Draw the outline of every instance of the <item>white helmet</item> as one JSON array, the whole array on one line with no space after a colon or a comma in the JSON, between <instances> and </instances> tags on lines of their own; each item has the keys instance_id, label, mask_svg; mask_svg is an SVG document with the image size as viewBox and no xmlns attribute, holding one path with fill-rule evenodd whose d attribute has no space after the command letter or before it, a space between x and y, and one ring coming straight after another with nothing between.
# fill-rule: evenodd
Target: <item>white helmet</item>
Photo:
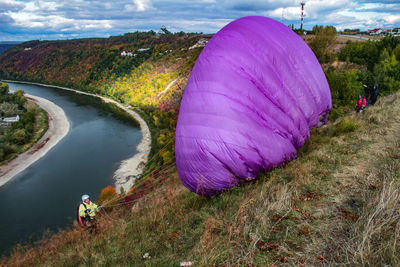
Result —
<instances>
[{"instance_id":1,"label":"white helmet","mask_svg":"<svg viewBox=\"0 0 400 267\"><path fill-rule=\"evenodd\" d=\"M85 194L82 196L82 201L84 201L89 198L89 195Z\"/></svg>"}]
</instances>

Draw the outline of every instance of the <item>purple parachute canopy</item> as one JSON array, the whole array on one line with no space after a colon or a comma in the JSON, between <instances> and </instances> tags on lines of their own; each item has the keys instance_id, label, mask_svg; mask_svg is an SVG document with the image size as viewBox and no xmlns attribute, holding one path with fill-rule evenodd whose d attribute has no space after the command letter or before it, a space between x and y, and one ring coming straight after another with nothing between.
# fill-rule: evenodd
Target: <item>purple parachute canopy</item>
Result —
<instances>
[{"instance_id":1,"label":"purple parachute canopy","mask_svg":"<svg viewBox=\"0 0 400 267\"><path fill-rule=\"evenodd\" d=\"M175 147L178 172L183 184L192 191L202 195L214 195L223 190L231 188L245 181L255 179L261 171L269 170L295 158L297 154L296 149L302 146L310 134L310 127L319 126L325 123L332 104L329 86L319 63L312 51L300 37L286 26L272 19L254 16L239 19L230 23L214 35L203 50L192 71L183 96L176 131Z\"/></svg>"}]
</instances>

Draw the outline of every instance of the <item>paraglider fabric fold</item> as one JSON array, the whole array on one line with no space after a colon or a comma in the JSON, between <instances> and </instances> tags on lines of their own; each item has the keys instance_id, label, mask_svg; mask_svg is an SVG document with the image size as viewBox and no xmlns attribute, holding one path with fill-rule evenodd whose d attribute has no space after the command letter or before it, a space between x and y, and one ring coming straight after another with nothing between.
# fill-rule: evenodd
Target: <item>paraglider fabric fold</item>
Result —
<instances>
[{"instance_id":1,"label":"paraglider fabric fold","mask_svg":"<svg viewBox=\"0 0 400 267\"><path fill-rule=\"evenodd\" d=\"M286 26L272 19L261 17L245 17L230 23L213 36L201 53L193 69L186 87L181 104L176 131L175 149L178 172L183 184L192 191L204 195L214 195L221 191L238 185L242 182L255 179L260 172L269 170L297 157L296 149L304 145L305 140L310 136L310 128L325 123L331 107L331 97L329 87L322 69L313 52L299 36Z\"/></svg>"}]
</instances>

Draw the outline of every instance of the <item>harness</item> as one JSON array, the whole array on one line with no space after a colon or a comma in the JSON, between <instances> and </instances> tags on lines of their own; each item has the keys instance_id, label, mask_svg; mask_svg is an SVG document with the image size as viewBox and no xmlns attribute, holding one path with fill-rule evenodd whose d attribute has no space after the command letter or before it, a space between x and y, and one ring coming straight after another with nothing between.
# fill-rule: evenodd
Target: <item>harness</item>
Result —
<instances>
[{"instance_id":1,"label":"harness","mask_svg":"<svg viewBox=\"0 0 400 267\"><path fill-rule=\"evenodd\" d=\"M84 206L86 212L88 209L85 203L84 202L80 203Z\"/></svg>"},{"instance_id":2,"label":"harness","mask_svg":"<svg viewBox=\"0 0 400 267\"><path fill-rule=\"evenodd\" d=\"M85 203L83 202L81 202L77 207L77 222L82 226L84 226L86 220L88 220L90 216L89 215L88 213L87 213L88 209ZM79 213L80 205L81 204L83 205L85 209L85 213L87 214L85 217L81 217Z\"/></svg>"}]
</instances>

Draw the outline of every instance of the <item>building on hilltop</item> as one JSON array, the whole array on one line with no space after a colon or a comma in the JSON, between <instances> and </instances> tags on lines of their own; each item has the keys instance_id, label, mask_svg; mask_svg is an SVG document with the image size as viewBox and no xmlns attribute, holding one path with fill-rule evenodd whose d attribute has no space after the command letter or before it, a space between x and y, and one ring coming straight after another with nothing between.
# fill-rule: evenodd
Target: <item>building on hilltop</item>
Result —
<instances>
[{"instance_id":1,"label":"building on hilltop","mask_svg":"<svg viewBox=\"0 0 400 267\"><path fill-rule=\"evenodd\" d=\"M131 52L123 51L122 51L120 55L123 56L130 56L131 57L135 55Z\"/></svg>"},{"instance_id":2,"label":"building on hilltop","mask_svg":"<svg viewBox=\"0 0 400 267\"><path fill-rule=\"evenodd\" d=\"M384 31L380 28L374 28L376 29L368 30L368 34L371 35L381 35L383 32Z\"/></svg>"},{"instance_id":3,"label":"building on hilltop","mask_svg":"<svg viewBox=\"0 0 400 267\"><path fill-rule=\"evenodd\" d=\"M119 54L122 56L126 56L133 57L137 56L136 52L135 54L131 52L127 51L123 51ZM141 52L149 51L151 49L149 48L141 48L137 50L135 51L140 53Z\"/></svg>"},{"instance_id":4,"label":"building on hilltop","mask_svg":"<svg viewBox=\"0 0 400 267\"><path fill-rule=\"evenodd\" d=\"M206 46L206 45L208 42L208 40L203 38L201 38L196 44L190 47L189 46L189 50L191 50L195 48L202 47Z\"/></svg>"},{"instance_id":5,"label":"building on hilltop","mask_svg":"<svg viewBox=\"0 0 400 267\"><path fill-rule=\"evenodd\" d=\"M141 48L136 51L137 52L142 52L150 50L150 48Z\"/></svg>"},{"instance_id":6,"label":"building on hilltop","mask_svg":"<svg viewBox=\"0 0 400 267\"><path fill-rule=\"evenodd\" d=\"M157 31L157 35L170 34L171 34L171 32L167 30L166 26L164 25L162 25L162 26L158 32Z\"/></svg>"}]
</instances>

